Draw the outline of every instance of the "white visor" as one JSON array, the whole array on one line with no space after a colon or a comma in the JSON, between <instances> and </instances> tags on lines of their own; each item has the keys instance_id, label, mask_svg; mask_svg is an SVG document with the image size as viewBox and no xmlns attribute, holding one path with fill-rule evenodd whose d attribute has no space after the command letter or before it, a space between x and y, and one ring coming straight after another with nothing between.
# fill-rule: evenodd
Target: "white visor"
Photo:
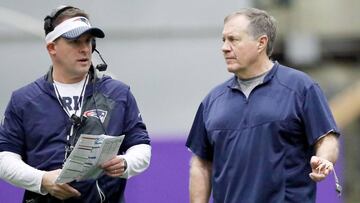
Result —
<instances>
[{"instance_id":1,"label":"white visor","mask_svg":"<svg viewBox=\"0 0 360 203\"><path fill-rule=\"evenodd\" d=\"M75 39L76 39L85 33L89 33L96 37L101 38L105 36L104 32L100 29L99 28L91 27L91 26L88 19L84 17L75 17L66 20L61 23L57 26L56 26L54 30L50 32L46 35L45 40L47 44L54 41L55 40L60 36L70 40Z\"/></svg>"}]
</instances>

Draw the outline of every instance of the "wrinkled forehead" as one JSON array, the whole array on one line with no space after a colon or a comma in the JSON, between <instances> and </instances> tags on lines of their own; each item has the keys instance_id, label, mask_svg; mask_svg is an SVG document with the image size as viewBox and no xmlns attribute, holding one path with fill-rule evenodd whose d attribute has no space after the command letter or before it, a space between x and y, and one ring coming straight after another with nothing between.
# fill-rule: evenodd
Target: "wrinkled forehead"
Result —
<instances>
[{"instance_id":1,"label":"wrinkled forehead","mask_svg":"<svg viewBox=\"0 0 360 203\"><path fill-rule=\"evenodd\" d=\"M238 15L229 19L224 25L224 26L222 34L224 35L228 35L232 33L240 33L245 32L243 33L248 33L248 27L250 22L248 18L246 16L242 15Z\"/></svg>"}]
</instances>

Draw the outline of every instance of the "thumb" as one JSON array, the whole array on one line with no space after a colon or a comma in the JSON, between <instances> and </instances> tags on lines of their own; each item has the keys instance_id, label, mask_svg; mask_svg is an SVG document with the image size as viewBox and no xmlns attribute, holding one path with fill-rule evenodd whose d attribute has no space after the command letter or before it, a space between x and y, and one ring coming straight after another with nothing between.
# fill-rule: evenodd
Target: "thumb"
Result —
<instances>
[{"instance_id":1,"label":"thumb","mask_svg":"<svg viewBox=\"0 0 360 203\"><path fill-rule=\"evenodd\" d=\"M312 156L310 162L310 164L312 168L316 168L320 163L320 161L321 161L319 157L315 156Z\"/></svg>"}]
</instances>

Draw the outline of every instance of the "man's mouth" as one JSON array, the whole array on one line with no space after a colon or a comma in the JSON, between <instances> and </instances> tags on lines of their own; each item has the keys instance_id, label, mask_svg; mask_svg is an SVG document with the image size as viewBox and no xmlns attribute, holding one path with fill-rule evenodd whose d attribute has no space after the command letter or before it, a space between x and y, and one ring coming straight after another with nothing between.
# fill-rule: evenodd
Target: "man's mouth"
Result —
<instances>
[{"instance_id":1,"label":"man's mouth","mask_svg":"<svg viewBox=\"0 0 360 203\"><path fill-rule=\"evenodd\" d=\"M225 60L231 62L231 61L235 61L237 59L233 57L225 57Z\"/></svg>"},{"instance_id":2,"label":"man's mouth","mask_svg":"<svg viewBox=\"0 0 360 203\"><path fill-rule=\"evenodd\" d=\"M79 62L87 62L89 60L86 58L81 58L83 59L78 59Z\"/></svg>"}]
</instances>

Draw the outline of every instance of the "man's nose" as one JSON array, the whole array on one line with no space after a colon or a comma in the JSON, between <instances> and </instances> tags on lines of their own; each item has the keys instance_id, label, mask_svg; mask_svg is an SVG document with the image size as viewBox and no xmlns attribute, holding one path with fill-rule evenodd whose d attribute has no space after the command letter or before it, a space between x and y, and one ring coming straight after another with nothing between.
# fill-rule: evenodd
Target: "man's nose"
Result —
<instances>
[{"instance_id":1,"label":"man's nose","mask_svg":"<svg viewBox=\"0 0 360 203\"><path fill-rule=\"evenodd\" d=\"M225 40L223 43L222 47L221 48L222 51L225 52L231 51L231 47L227 41Z\"/></svg>"},{"instance_id":2,"label":"man's nose","mask_svg":"<svg viewBox=\"0 0 360 203\"><path fill-rule=\"evenodd\" d=\"M87 42L82 42L80 45L80 51L87 52L91 51L91 43Z\"/></svg>"}]
</instances>

